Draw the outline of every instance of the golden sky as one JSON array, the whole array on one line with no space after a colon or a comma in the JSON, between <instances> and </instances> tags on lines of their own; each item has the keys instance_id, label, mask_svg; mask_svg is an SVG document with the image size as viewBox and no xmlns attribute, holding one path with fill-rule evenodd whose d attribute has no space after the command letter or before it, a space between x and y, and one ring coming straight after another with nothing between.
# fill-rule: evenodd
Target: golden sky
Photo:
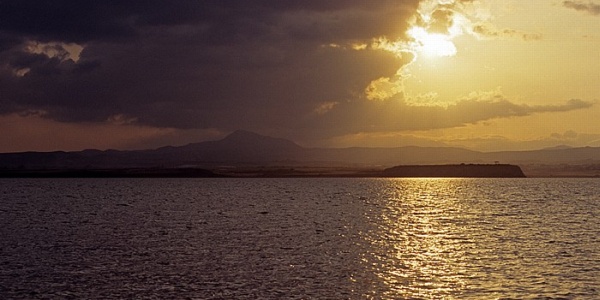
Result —
<instances>
[{"instance_id":1,"label":"golden sky","mask_svg":"<svg viewBox=\"0 0 600 300\"><path fill-rule=\"evenodd\" d=\"M396 92L404 93L406 101L414 105L447 107L471 99L490 101L508 100L519 105L558 105L572 99L589 101L594 104L587 108L565 112L535 114L502 118L495 118L449 128L392 133L350 135L337 141L349 146L361 140L381 146L404 145L394 140L406 139L408 143L420 143L415 139L423 139L423 145L435 145L432 140L448 145L487 151L534 149L559 145L582 146L600 146L600 106L596 105L600 95L600 5L591 2L534 0L530 1L474 1L463 4L451 1L422 1L418 10L422 18L431 18L437 9L447 9L451 15L450 30L442 34L428 33L427 24L409 30L417 33L417 45L403 45L396 48L416 52L416 59L399 70L400 78L395 78ZM387 96L393 93L388 86Z\"/></svg>"},{"instance_id":2,"label":"golden sky","mask_svg":"<svg viewBox=\"0 0 600 300\"><path fill-rule=\"evenodd\" d=\"M407 93L418 96L429 93L436 95L434 102L453 102L472 94L491 93L518 103L533 105L556 104L571 99L583 99L594 102L600 99L600 20L591 13L566 10L557 1L533 1L492 1L484 7L489 13L488 26L500 35L488 37L473 35L467 35L454 39L458 53L453 57L429 59L425 58L408 67L413 77L406 82ZM559 143L581 146L586 145L600 146L600 141L593 137L586 141L584 135L598 135L600 107L596 105L590 108L564 113L551 113L504 119L497 119L448 130L444 130L444 139L453 144L493 149L495 142L487 146L485 139L507 139L515 142L554 139ZM502 34L502 32L515 32L515 34ZM581 142L574 133L580 134ZM527 36L535 37L528 40Z\"/></svg>"},{"instance_id":3,"label":"golden sky","mask_svg":"<svg viewBox=\"0 0 600 300\"><path fill-rule=\"evenodd\" d=\"M560 145L600 147L600 2L545 0L447 0L365 1L343 0L335 2L258 0L221 2L183 1L168 6L149 1L109 6L103 3L49 6L42 1L6 1L0 17L0 152L99 149L141 149L218 139L239 128L288 139L307 147L389 146L452 146L484 151L536 149Z\"/></svg>"}]
</instances>

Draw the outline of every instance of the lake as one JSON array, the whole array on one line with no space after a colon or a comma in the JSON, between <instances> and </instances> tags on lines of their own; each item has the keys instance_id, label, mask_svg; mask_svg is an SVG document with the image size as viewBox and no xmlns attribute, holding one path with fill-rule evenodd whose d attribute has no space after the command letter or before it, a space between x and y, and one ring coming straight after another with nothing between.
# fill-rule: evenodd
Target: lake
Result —
<instances>
[{"instance_id":1,"label":"lake","mask_svg":"<svg viewBox=\"0 0 600 300\"><path fill-rule=\"evenodd\" d=\"M600 179L458 179L319 178L241 179L0 179L0 299L124 299L395 299L600 299Z\"/></svg>"}]
</instances>

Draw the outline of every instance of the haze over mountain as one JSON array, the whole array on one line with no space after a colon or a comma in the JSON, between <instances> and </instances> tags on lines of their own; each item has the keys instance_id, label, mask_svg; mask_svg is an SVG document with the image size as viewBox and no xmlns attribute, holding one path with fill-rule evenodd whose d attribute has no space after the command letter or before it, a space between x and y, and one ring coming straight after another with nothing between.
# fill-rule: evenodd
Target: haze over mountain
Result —
<instances>
[{"instance_id":1,"label":"haze over mountain","mask_svg":"<svg viewBox=\"0 0 600 300\"><path fill-rule=\"evenodd\" d=\"M289 140L261 135L248 131L238 130L220 140L194 143L178 147L169 146L152 150L126 151L109 150L105 151L95 150L88 150L73 152L29 152L0 154L0 169L75 169L166 168L196 167L201 168L264 166L264 167L283 166L297 167L301 166L324 167L389 167L397 165L434 164L450 164L473 163L484 164L503 163L525 165L539 164L546 165L577 164L600 164L600 148L591 147L547 149L532 151L479 152L465 149L448 147L419 147L373 148L360 147L344 148L304 148Z\"/></svg>"}]
</instances>

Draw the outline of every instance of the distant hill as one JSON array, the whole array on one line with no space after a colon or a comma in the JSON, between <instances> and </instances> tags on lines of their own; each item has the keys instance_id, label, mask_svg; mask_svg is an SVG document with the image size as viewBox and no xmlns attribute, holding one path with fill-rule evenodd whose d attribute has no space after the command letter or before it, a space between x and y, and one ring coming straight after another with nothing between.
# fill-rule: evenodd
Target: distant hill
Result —
<instances>
[{"instance_id":1,"label":"distant hill","mask_svg":"<svg viewBox=\"0 0 600 300\"><path fill-rule=\"evenodd\" d=\"M544 148L541 150L557 150L572 149L573 147L566 145L558 145L556 146Z\"/></svg>"},{"instance_id":2,"label":"distant hill","mask_svg":"<svg viewBox=\"0 0 600 300\"><path fill-rule=\"evenodd\" d=\"M108 150L102 151L93 149L73 152L28 152L0 154L0 169L8 170L13 169L23 170L42 169L112 169L135 168L173 168L190 167L212 169L219 167L285 166L296 167L300 166L319 167L377 167L382 168L401 165L466 164L493 164L497 162L504 164L530 165L534 166L543 165L580 164L585 165L600 165L600 148L589 147L575 148L560 148L526 151L481 152L449 147L413 147L379 148L358 147L346 148L306 148L286 139L269 137L247 131L239 130L220 140L195 143L177 147L169 146L151 150L127 151Z\"/></svg>"}]
</instances>

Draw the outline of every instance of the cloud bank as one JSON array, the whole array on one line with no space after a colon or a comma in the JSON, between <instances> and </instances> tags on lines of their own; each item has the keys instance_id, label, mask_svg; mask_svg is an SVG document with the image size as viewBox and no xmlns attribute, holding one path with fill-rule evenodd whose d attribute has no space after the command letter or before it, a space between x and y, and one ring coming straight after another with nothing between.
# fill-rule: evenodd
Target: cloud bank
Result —
<instances>
[{"instance_id":1,"label":"cloud bank","mask_svg":"<svg viewBox=\"0 0 600 300\"><path fill-rule=\"evenodd\" d=\"M412 61L409 54L401 58L396 54L369 46L378 39L403 40L420 4L417 0L394 1L246 0L206 1L185 0L169 2L155 0L137 1L14 0L2 2L0 13L0 115L33 115L59 122L76 123L92 122L174 129L214 129L230 131L240 128L262 132L277 130L289 137L335 136L360 132L394 131L453 127L489 119L529 115L535 113L567 111L589 107L591 103L574 99L562 105L532 106L515 104L506 99L467 99L447 107L425 107L408 104L401 90L395 90L378 101L371 101L364 90L379 78L394 78L398 69ZM445 33L453 25L449 9L439 9L433 16L432 29Z\"/></svg>"}]
</instances>

